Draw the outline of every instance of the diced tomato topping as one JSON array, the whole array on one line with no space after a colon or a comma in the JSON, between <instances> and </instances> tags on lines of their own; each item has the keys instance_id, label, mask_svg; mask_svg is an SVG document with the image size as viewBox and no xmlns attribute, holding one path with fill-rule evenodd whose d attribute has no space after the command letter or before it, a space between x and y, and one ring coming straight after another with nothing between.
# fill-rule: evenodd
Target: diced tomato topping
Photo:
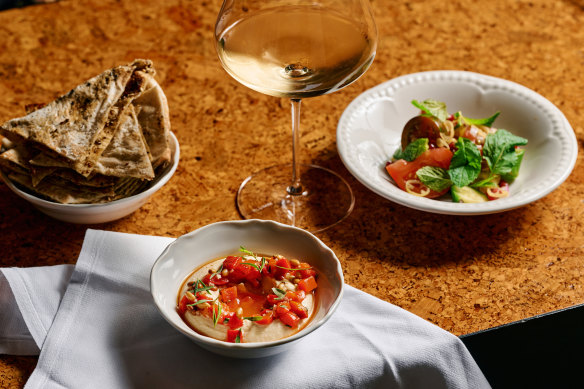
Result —
<instances>
[{"instance_id":1,"label":"diced tomato topping","mask_svg":"<svg viewBox=\"0 0 584 389\"><path fill-rule=\"evenodd\" d=\"M236 299L237 297L237 288L236 286L232 286L227 288L221 289L220 293L224 302L229 302Z\"/></svg>"},{"instance_id":2,"label":"diced tomato topping","mask_svg":"<svg viewBox=\"0 0 584 389\"><path fill-rule=\"evenodd\" d=\"M286 313L290 311L290 306L289 302L285 301L282 301L278 303L275 308L275 313L277 317L280 317Z\"/></svg>"},{"instance_id":3,"label":"diced tomato topping","mask_svg":"<svg viewBox=\"0 0 584 389\"><path fill-rule=\"evenodd\" d=\"M202 282L206 285L210 285L210 282L211 274L208 274L203 277Z\"/></svg>"},{"instance_id":4,"label":"diced tomato topping","mask_svg":"<svg viewBox=\"0 0 584 389\"><path fill-rule=\"evenodd\" d=\"M229 283L229 279L227 277L223 277L219 275L218 275L214 277L211 277L210 282L213 285L217 286L221 286L225 285Z\"/></svg>"},{"instance_id":5,"label":"diced tomato topping","mask_svg":"<svg viewBox=\"0 0 584 389\"><path fill-rule=\"evenodd\" d=\"M273 294L269 294L267 297L268 302L272 305L276 304L282 301L277 295Z\"/></svg>"},{"instance_id":6,"label":"diced tomato topping","mask_svg":"<svg viewBox=\"0 0 584 389\"><path fill-rule=\"evenodd\" d=\"M296 328L300 319L296 314L290 311L288 311L283 314L279 316L280 321L286 325L292 328Z\"/></svg>"},{"instance_id":7,"label":"diced tomato topping","mask_svg":"<svg viewBox=\"0 0 584 389\"><path fill-rule=\"evenodd\" d=\"M229 317L229 321L228 324L231 329L236 329L242 327L244 323L243 318L239 317L234 313Z\"/></svg>"},{"instance_id":8,"label":"diced tomato topping","mask_svg":"<svg viewBox=\"0 0 584 389\"><path fill-rule=\"evenodd\" d=\"M295 313L300 319L303 319L308 317L308 309L300 303L295 301L290 301L291 311Z\"/></svg>"},{"instance_id":9,"label":"diced tomato topping","mask_svg":"<svg viewBox=\"0 0 584 389\"><path fill-rule=\"evenodd\" d=\"M317 283L314 277L312 276L307 278L300 281L299 280L298 286L300 289L307 293L311 292L312 290L316 289L317 285Z\"/></svg>"},{"instance_id":10,"label":"diced tomato topping","mask_svg":"<svg viewBox=\"0 0 584 389\"><path fill-rule=\"evenodd\" d=\"M310 265L306 263L301 263L299 267L300 271L298 271L300 278L307 278L311 276L315 276L316 275L316 271L312 269Z\"/></svg>"},{"instance_id":11,"label":"diced tomato topping","mask_svg":"<svg viewBox=\"0 0 584 389\"><path fill-rule=\"evenodd\" d=\"M202 280L205 285L212 286L212 285L217 286L222 286L228 284L230 280L216 273L211 273L213 274L208 274L204 276Z\"/></svg>"},{"instance_id":12,"label":"diced tomato topping","mask_svg":"<svg viewBox=\"0 0 584 389\"><path fill-rule=\"evenodd\" d=\"M242 258L237 256L227 256L223 263L223 268L230 270L231 270L235 267L234 266L242 262Z\"/></svg>"},{"instance_id":13,"label":"diced tomato topping","mask_svg":"<svg viewBox=\"0 0 584 389\"><path fill-rule=\"evenodd\" d=\"M261 277L261 272L260 274L259 270L252 266L247 265L243 265L241 266L246 266L250 268L245 278L248 282L249 282L255 287L259 286L259 281Z\"/></svg>"},{"instance_id":14,"label":"diced tomato topping","mask_svg":"<svg viewBox=\"0 0 584 389\"><path fill-rule=\"evenodd\" d=\"M273 317L273 311L269 309L265 309L261 311L262 319L256 321L255 323L265 325L272 323L274 318Z\"/></svg>"},{"instance_id":15,"label":"diced tomato topping","mask_svg":"<svg viewBox=\"0 0 584 389\"><path fill-rule=\"evenodd\" d=\"M303 290L300 289L295 292L296 297L295 301L302 302L306 296L306 292Z\"/></svg>"},{"instance_id":16,"label":"diced tomato topping","mask_svg":"<svg viewBox=\"0 0 584 389\"><path fill-rule=\"evenodd\" d=\"M178 311L180 315L184 315L187 309L187 305L189 302L186 296L183 296L180 300L178 307Z\"/></svg>"},{"instance_id":17,"label":"diced tomato topping","mask_svg":"<svg viewBox=\"0 0 584 389\"><path fill-rule=\"evenodd\" d=\"M238 264L236 264L233 268L231 272L229 273L228 277L230 281L236 283L245 280L249 272L251 267L246 265Z\"/></svg>"},{"instance_id":18,"label":"diced tomato topping","mask_svg":"<svg viewBox=\"0 0 584 389\"><path fill-rule=\"evenodd\" d=\"M291 267L290 263L287 259L283 258L281 258L277 260L276 265L276 269L275 278L279 280L280 280L284 277Z\"/></svg>"},{"instance_id":19,"label":"diced tomato topping","mask_svg":"<svg viewBox=\"0 0 584 389\"><path fill-rule=\"evenodd\" d=\"M227 330L227 342L236 343L237 338L239 337L239 343L243 343L243 334L241 330L242 329L229 329L231 330Z\"/></svg>"}]
</instances>

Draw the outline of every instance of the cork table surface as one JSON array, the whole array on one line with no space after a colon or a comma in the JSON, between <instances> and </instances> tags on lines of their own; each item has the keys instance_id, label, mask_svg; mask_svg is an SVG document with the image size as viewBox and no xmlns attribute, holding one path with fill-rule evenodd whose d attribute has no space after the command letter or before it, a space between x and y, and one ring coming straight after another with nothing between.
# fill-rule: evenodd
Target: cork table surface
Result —
<instances>
[{"instance_id":1,"label":"cork table surface","mask_svg":"<svg viewBox=\"0 0 584 389\"><path fill-rule=\"evenodd\" d=\"M584 302L584 174L582 153L570 177L553 193L529 205L509 212L480 216L448 216L425 213L392 203L365 188L345 169L336 150L336 125L345 107L362 92L393 77L426 70L467 70L515 81L543 95L564 113L577 135L579 149L584 145L584 2L580 0L494 0L490 2L421 0L398 1L376 0L371 1L379 32L377 57L367 74L343 91L303 101L301 161L326 166L342 175L355 191L356 203L353 213L339 225L317 236L335 251L342 264L346 283L405 309L458 336ZM172 127L181 145L181 161L173 179L139 210L119 221L98 225L74 225L53 220L38 211L0 184L0 267L23 267L75 263L87 228L176 237L213 222L240 219L234 200L239 183L257 168L287 161L291 158L289 102L253 92L229 77L219 64L214 45L214 23L222 1L85 0L66 1L0 11L0 122L22 115L25 104L50 101L101 71L142 57L154 60L158 80L168 97ZM22 387L36 365L36 357L0 356L0 387Z\"/></svg>"}]
</instances>

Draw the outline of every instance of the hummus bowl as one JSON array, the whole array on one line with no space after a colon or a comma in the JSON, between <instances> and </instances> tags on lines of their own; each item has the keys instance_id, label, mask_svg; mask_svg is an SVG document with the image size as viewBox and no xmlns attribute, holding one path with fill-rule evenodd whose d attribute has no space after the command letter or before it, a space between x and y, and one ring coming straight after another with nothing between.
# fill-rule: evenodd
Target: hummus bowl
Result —
<instances>
[{"instance_id":1,"label":"hummus bowl","mask_svg":"<svg viewBox=\"0 0 584 389\"><path fill-rule=\"evenodd\" d=\"M271 221L259 220L245 220L219 222L205 226L180 237L168 246L153 265L150 278L151 291L155 304L163 317L176 329L201 347L217 354L239 358L253 358L264 357L280 353L323 325L334 313L342 298L344 281L341 265L334 252L316 237L305 230ZM285 338L264 342L230 343L200 334L187 325L177 311L178 294L187 277L196 269L215 259L238 253L241 246L253 252L269 254L278 254L291 258L299 258L318 269L318 286L315 296L315 308L309 323L299 331Z\"/></svg>"}]
</instances>

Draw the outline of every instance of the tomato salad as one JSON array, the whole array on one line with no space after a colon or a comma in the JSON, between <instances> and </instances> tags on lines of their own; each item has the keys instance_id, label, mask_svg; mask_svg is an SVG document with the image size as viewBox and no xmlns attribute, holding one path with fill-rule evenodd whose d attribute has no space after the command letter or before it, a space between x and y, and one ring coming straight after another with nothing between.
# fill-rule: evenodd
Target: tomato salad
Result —
<instances>
[{"instance_id":1,"label":"tomato salad","mask_svg":"<svg viewBox=\"0 0 584 389\"><path fill-rule=\"evenodd\" d=\"M391 162L386 163L386 170L400 189L414 195L433 199L450 194L454 202L476 203L499 199L509 195L509 185L518 175L525 150L519 147L527 144L527 139L514 135L507 130L494 128L493 124L500 112L483 119L469 119L460 112L449 114L444 103L429 99L422 102L413 100L411 104L420 109L421 113L407 122L402 133L401 148L396 151Z\"/></svg>"},{"instance_id":2,"label":"tomato salad","mask_svg":"<svg viewBox=\"0 0 584 389\"><path fill-rule=\"evenodd\" d=\"M294 259L290 260L280 255L270 256L259 256L242 247L243 256L232 255L196 270L182 289L179 295L177 310L185 322L202 334L230 342L238 343L275 340L295 333L306 325L314 308L314 294L317 287L317 273L310 264ZM274 323L274 328L268 329Z\"/></svg>"}]
</instances>

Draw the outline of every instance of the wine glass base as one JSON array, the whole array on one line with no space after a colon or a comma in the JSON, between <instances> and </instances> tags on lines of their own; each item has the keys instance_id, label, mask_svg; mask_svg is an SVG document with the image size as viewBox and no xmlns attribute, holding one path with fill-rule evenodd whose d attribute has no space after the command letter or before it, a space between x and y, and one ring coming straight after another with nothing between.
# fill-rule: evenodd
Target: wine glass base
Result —
<instances>
[{"instance_id":1,"label":"wine glass base","mask_svg":"<svg viewBox=\"0 0 584 389\"><path fill-rule=\"evenodd\" d=\"M259 171L246 178L242 183L237 193L237 203L238 211L244 219L259 219L272 220L285 224L297 226L313 233L321 232L337 224L346 218L354 208L355 199L349 184L338 174L328 169L313 165L299 165L300 177L303 189L300 194L290 195L286 189L291 184L292 164L283 164L269 167Z\"/></svg>"}]
</instances>

